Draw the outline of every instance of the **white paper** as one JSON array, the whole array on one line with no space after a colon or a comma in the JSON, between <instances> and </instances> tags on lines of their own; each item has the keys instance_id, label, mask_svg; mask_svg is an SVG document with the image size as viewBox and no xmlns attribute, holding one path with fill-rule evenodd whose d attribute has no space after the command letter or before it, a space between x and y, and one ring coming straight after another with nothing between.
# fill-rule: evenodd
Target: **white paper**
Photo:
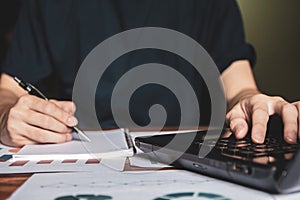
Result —
<instances>
[{"instance_id":1,"label":"white paper","mask_svg":"<svg viewBox=\"0 0 300 200\"><path fill-rule=\"evenodd\" d=\"M293 194L289 194L275 195L273 196L275 200L299 200L300 198L300 193L291 193Z\"/></svg>"},{"instance_id":2,"label":"white paper","mask_svg":"<svg viewBox=\"0 0 300 200\"><path fill-rule=\"evenodd\" d=\"M101 164L102 164L107 167L114 170L119 171L124 171L124 167L126 159L125 157L120 157L116 158L105 158L101 160Z\"/></svg>"},{"instance_id":3,"label":"white paper","mask_svg":"<svg viewBox=\"0 0 300 200\"><path fill-rule=\"evenodd\" d=\"M56 199L58 200L70 196L75 197L79 199L85 195L84 199L88 199L87 195L101 196L106 196L111 199L116 200L120 199L123 200L157 199L160 197L166 199L212 199L251 200L255 199L264 200L269 200L273 199L271 195L260 191L251 189L241 186L185 171L176 170L162 171L150 171L142 173L122 173L106 170L95 173L71 173L49 174L35 174L12 195L11 199Z\"/></svg>"},{"instance_id":4,"label":"white paper","mask_svg":"<svg viewBox=\"0 0 300 200\"><path fill-rule=\"evenodd\" d=\"M123 129L116 129L118 130L104 131L87 131L86 133L91 140L91 142L88 142L80 140L73 140L69 142L61 144L52 144L30 145L26 145L16 154L12 157L16 160L25 159L33 160L50 159L78 159L101 158L122 157L133 156L133 149L128 147L125 135Z\"/></svg>"},{"instance_id":5,"label":"white paper","mask_svg":"<svg viewBox=\"0 0 300 200\"><path fill-rule=\"evenodd\" d=\"M104 167L101 162L92 164L86 164L86 160L77 160L76 163L62 163L62 160L54 160L49 164L39 164L38 165L36 161L30 161L23 166L10 166L10 164L14 162L9 162L9 161L5 163L4 164L0 163L0 174L11 174L26 173L30 173L51 172L96 172L100 170Z\"/></svg>"},{"instance_id":6,"label":"white paper","mask_svg":"<svg viewBox=\"0 0 300 200\"><path fill-rule=\"evenodd\" d=\"M30 155L24 158L21 157L17 159L0 160L0 174L26 173L47 172L57 172L80 171L98 171L102 169L104 165L111 168L115 170L122 171L124 168L125 161L125 157L129 152L131 156L133 152L131 148L128 152L122 150L122 157L108 157L107 155L100 159L93 154L92 153L90 157L77 159L74 155L66 158L61 159L56 156L54 158L50 156L37 156L33 160ZM124 146L124 137L119 137L119 135L124 135L121 130L114 130L112 131L104 131L108 134L107 136L109 143L115 146L120 147ZM0 158L4 155L5 158L9 156L13 156L18 149L10 147L0 144ZM37 145L39 149L34 151L40 151L49 145ZM23 161L27 161L22 164L15 165L16 162L21 162ZM85 145L86 151L90 152L89 146ZM96 132L86 132L89 134L96 134ZM70 163L70 159L75 159ZM65 144L61 144L57 146L64 145Z\"/></svg>"},{"instance_id":7,"label":"white paper","mask_svg":"<svg viewBox=\"0 0 300 200\"><path fill-rule=\"evenodd\" d=\"M148 154L142 153L138 153L132 157L129 158L131 167L132 166L140 167L155 168L159 168L170 167L170 165L164 164L152 159Z\"/></svg>"}]
</instances>

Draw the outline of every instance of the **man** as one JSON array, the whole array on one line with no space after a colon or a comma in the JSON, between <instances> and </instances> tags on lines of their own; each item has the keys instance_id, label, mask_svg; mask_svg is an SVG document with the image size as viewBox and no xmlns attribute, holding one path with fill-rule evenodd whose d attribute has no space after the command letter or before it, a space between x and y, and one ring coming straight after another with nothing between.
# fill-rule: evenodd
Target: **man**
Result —
<instances>
[{"instance_id":1,"label":"man","mask_svg":"<svg viewBox=\"0 0 300 200\"><path fill-rule=\"evenodd\" d=\"M251 136L254 142L261 143L265 140L266 125L270 115L277 114L281 115L285 125L284 132L284 139L290 143L295 143L299 134L299 120L300 102L290 104L280 97L271 97L260 93L254 81L251 66L254 62L254 53L251 47L245 41L241 17L235 0L221 1L214 0L172 1L147 0L117 1L38 1L23 1L19 20L14 35L14 39L2 71L0 84L1 106L1 142L8 145L17 146L39 143L59 143L71 140L71 127L76 125L79 121L74 117L75 105L71 102L72 88L78 68L88 53L97 45L109 37L125 30L142 27L162 27L178 31L189 36L201 44L213 58L219 69L224 86L228 108L227 121L237 138L243 138L252 124ZM149 49L135 54L130 54L122 57L112 64L112 69L107 72L100 84L103 88L97 90L96 99L96 108L100 123L104 126L110 127L116 125L109 109L110 103L111 91L117 80L123 73L140 64L153 62L167 64L189 77L198 97L207 96L201 78L188 68L186 62L164 52ZM176 125L181 114L175 110L176 101L170 101L163 89L153 86L143 95L138 98L135 109L131 113L134 120L141 125L147 124L148 118L143 115L149 106L158 103L166 106L172 118L167 120L167 125ZM17 76L40 87L52 97L61 100L54 100L46 101L27 94L13 81L12 76ZM54 88L48 82L54 79L56 84ZM55 93L50 93L50 88ZM207 97L203 104L206 105Z\"/></svg>"}]
</instances>

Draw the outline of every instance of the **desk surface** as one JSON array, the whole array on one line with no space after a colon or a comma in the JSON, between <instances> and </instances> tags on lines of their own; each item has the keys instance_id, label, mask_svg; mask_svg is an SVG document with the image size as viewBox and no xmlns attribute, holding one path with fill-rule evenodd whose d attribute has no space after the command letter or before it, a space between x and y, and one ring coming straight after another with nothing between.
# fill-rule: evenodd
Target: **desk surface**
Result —
<instances>
[{"instance_id":1,"label":"desk surface","mask_svg":"<svg viewBox=\"0 0 300 200\"><path fill-rule=\"evenodd\" d=\"M1 175L0 176L0 200L5 199L6 199L12 195L12 193L16 191L24 182L32 176L32 174L3 174ZM165 168L146 168L131 166L130 163L129 159L127 159L124 168L125 171L135 171L156 170L165 170L174 169L173 167ZM152 128L144 129L132 128L129 130L133 132L146 131L154 131L159 130L161 129ZM194 127L185 127L186 130L197 130L195 129L202 130L207 130L207 126L201 126L196 128ZM172 131L177 130L176 128L172 127L166 127L162 130L167 131Z\"/></svg>"},{"instance_id":2,"label":"desk surface","mask_svg":"<svg viewBox=\"0 0 300 200\"><path fill-rule=\"evenodd\" d=\"M0 200L9 198L24 182L32 176L32 174L4 174L0 175ZM127 159L124 167L124 171L143 171L148 170L146 171L153 170L167 170L174 169L173 167L163 168L147 168L131 166L130 163L129 159ZM293 199L293 196L291 196L291 199ZM273 198L276 199L278 198Z\"/></svg>"},{"instance_id":3,"label":"desk surface","mask_svg":"<svg viewBox=\"0 0 300 200\"><path fill-rule=\"evenodd\" d=\"M6 199L10 197L14 191L15 191L28 179L33 175L31 174L2 174L0 177L0 199ZM129 159L127 159L124 168L125 171L135 171L154 170L164 170L175 169L171 167L167 168L149 168L135 167L130 165ZM164 129L164 131L173 131L175 127L171 128L169 127ZM205 126L201 127L197 127L196 129L201 130L205 130L208 128ZM195 127L186 127L187 130L195 130ZM143 131L151 131L156 130L155 128L153 129L146 130L144 128ZM140 131L142 130L136 129L131 129L131 131Z\"/></svg>"},{"instance_id":4,"label":"desk surface","mask_svg":"<svg viewBox=\"0 0 300 200\"><path fill-rule=\"evenodd\" d=\"M6 175L1 175L0 180L0 199L6 199L31 176L33 174L4 174Z\"/></svg>"}]
</instances>

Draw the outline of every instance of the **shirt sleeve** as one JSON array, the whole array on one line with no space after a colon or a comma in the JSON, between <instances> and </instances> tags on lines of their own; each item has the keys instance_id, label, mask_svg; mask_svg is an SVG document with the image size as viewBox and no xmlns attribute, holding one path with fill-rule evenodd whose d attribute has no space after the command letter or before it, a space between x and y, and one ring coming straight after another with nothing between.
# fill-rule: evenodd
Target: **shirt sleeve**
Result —
<instances>
[{"instance_id":1,"label":"shirt sleeve","mask_svg":"<svg viewBox=\"0 0 300 200\"><path fill-rule=\"evenodd\" d=\"M42 27L40 11L38 7L38 2L30 0L22 2L19 16L13 35L13 39L5 60L2 67L1 71L8 74L12 76L17 76L28 82L35 83L51 74L52 71L49 53L47 49L47 43L45 35Z\"/></svg>"},{"instance_id":2,"label":"shirt sleeve","mask_svg":"<svg viewBox=\"0 0 300 200\"><path fill-rule=\"evenodd\" d=\"M203 46L205 47L212 57L218 67L220 72L223 72L233 62L239 60L249 60L252 67L254 66L256 58L254 49L251 45L246 42L245 38L245 34L243 25L242 18L239 8L235 0L228 0L224 1L214 0L216 1L210 1L209 6L212 8L208 9L211 12L207 15L208 19L206 21L207 32L204 39L205 42Z\"/></svg>"}]
</instances>

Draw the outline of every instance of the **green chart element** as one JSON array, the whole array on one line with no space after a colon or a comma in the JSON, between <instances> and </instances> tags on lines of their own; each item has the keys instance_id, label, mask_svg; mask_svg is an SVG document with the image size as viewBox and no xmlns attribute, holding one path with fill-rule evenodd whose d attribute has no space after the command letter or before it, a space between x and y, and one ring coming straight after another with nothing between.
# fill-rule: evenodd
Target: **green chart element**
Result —
<instances>
[{"instance_id":1,"label":"green chart element","mask_svg":"<svg viewBox=\"0 0 300 200\"><path fill-rule=\"evenodd\" d=\"M11 154L10 154L4 154L0 156L0 162L5 162L13 157L12 156Z\"/></svg>"},{"instance_id":2,"label":"green chart element","mask_svg":"<svg viewBox=\"0 0 300 200\"><path fill-rule=\"evenodd\" d=\"M114 199L110 196L104 195L97 195L87 194L83 194L81 195L71 196L71 195L59 197L55 198L55 200L109 200Z\"/></svg>"},{"instance_id":3,"label":"green chart element","mask_svg":"<svg viewBox=\"0 0 300 200\"><path fill-rule=\"evenodd\" d=\"M181 199L190 199L188 198L195 199L199 199L204 200L202 199L213 200L231 200L230 198L226 197L223 196L218 194L210 193L199 192L198 194L193 192L183 192L179 193L174 193L165 195L161 197L156 198L153 200L164 200Z\"/></svg>"}]
</instances>

